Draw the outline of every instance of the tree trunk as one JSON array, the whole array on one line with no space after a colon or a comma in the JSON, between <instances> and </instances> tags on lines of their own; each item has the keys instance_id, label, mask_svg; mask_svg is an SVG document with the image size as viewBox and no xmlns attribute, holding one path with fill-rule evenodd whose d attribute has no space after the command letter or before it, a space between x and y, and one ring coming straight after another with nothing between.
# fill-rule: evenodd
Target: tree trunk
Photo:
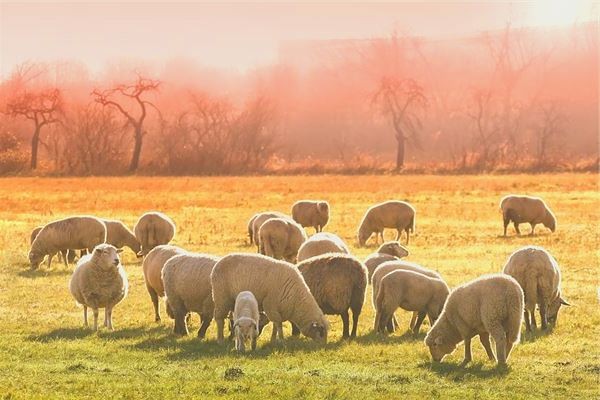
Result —
<instances>
[{"instance_id":1,"label":"tree trunk","mask_svg":"<svg viewBox=\"0 0 600 400\"><path fill-rule=\"evenodd\" d=\"M38 149L39 145L40 127L36 125L34 133L32 137L31 146L31 161L30 165L32 170L35 170L37 167Z\"/></svg>"},{"instance_id":2,"label":"tree trunk","mask_svg":"<svg viewBox=\"0 0 600 400\"><path fill-rule=\"evenodd\" d=\"M400 171L403 167L404 163L405 151L405 139L403 135L397 134L399 135L396 135L397 144L396 171Z\"/></svg>"},{"instance_id":3,"label":"tree trunk","mask_svg":"<svg viewBox=\"0 0 600 400\"><path fill-rule=\"evenodd\" d=\"M130 165L129 170L130 173L136 172L139 165L139 161L141 153L143 137L142 130L141 126L139 127L135 127L135 135L134 140L135 138L134 148Z\"/></svg>"}]
</instances>

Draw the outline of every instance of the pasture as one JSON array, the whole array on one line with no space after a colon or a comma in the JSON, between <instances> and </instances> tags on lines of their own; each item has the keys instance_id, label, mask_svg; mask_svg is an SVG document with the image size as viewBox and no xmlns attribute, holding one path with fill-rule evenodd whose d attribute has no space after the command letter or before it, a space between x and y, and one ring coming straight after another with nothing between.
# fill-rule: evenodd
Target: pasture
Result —
<instances>
[{"instance_id":1,"label":"pasture","mask_svg":"<svg viewBox=\"0 0 600 400\"><path fill-rule=\"evenodd\" d=\"M0 398L164 398L192 397L360 399L369 398L599 398L600 324L598 279L600 247L600 197L597 174L562 174L556 175L472 176L339 176L176 178L127 177L123 178L9 178L0 180L0 372ZM305 338L288 338L291 326L285 325L286 341L273 346L268 343L271 325L264 329L256 353L240 356L233 351L233 342L219 347L213 322L203 342L194 337L200 320L194 314L191 336L177 339L171 332L172 324L162 307L163 323L154 323L152 306L143 282L140 260L127 248L122 259L130 281L130 295L113 310L114 333L102 328L97 334L83 328L81 309L76 306L67 288L72 269L55 261L49 271L43 263L39 270L30 271L27 257L30 230L36 226L74 213L122 219L130 228L143 212L156 209L167 213L178 225L174 243L189 250L224 255L230 252L257 251L247 243L246 224L253 212L270 209L288 212L294 200L323 198L330 201L332 216L325 230L339 234L362 260L375 247L357 248L356 229L367 206L389 199L407 200L417 208L416 234L412 236L407 259L438 270L452 287L485 273L499 272L512 251L529 244L543 245L556 257L562 269L564 295L574 306L563 308L553 333L522 334L522 343L515 347L506 370L489 363L478 340L473 341L473 363L462 369L463 345L439 364L433 364L423 341L428 322L417 337L407 332L410 313L399 311L401 330L386 338L372 333L373 314L369 287L356 341L341 341L341 318L330 315L331 329L328 343L322 347ZM533 238L528 236L529 226L522 225L523 236L517 238L511 225L508 238L503 238L498 200L507 193L524 193L543 197L556 214L558 225L554 235L539 225Z\"/></svg>"}]
</instances>

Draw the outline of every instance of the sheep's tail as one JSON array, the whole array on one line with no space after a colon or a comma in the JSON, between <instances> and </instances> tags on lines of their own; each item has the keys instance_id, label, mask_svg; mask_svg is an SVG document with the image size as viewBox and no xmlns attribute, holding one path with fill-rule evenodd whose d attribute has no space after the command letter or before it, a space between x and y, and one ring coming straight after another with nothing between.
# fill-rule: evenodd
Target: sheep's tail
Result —
<instances>
[{"instance_id":1,"label":"sheep's tail","mask_svg":"<svg viewBox=\"0 0 600 400\"><path fill-rule=\"evenodd\" d=\"M507 339L509 343L517 343L520 339L521 327L523 322L524 314L523 316L524 305L524 301L523 292L518 286L515 291L515 295L509 297L509 306L507 318Z\"/></svg>"},{"instance_id":2,"label":"sheep's tail","mask_svg":"<svg viewBox=\"0 0 600 400\"><path fill-rule=\"evenodd\" d=\"M411 233L415 233L416 222L415 219L416 221L415 215L416 217L416 213L413 213L412 217L411 218L410 225L409 225Z\"/></svg>"},{"instance_id":3,"label":"sheep's tail","mask_svg":"<svg viewBox=\"0 0 600 400\"><path fill-rule=\"evenodd\" d=\"M260 241L260 253L264 255L271 256L274 254L273 250L273 246L271 242L271 238L272 237L268 236L261 240Z\"/></svg>"},{"instance_id":4,"label":"sheep's tail","mask_svg":"<svg viewBox=\"0 0 600 400\"><path fill-rule=\"evenodd\" d=\"M251 246L254 243L253 238L253 233L252 224L248 226L248 232L249 242Z\"/></svg>"}]
</instances>

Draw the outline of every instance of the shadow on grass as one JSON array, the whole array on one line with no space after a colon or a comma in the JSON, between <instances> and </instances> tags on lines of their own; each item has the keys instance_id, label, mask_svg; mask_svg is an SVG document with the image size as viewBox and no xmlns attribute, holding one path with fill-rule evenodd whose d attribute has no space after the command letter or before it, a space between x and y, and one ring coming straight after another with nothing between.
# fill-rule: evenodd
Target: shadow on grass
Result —
<instances>
[{"instance_id":1,"label":"shadow on grass","mask_svg":"<svg viewBox=\"0 0 600 400\"><path fill-rule=\"evenodd\" d=\"M73 271L70 269L63 268L61 269L49 269L51 270L41 268L33 270L29 269L19 271L17 274L18 276L30 279L34 279L46 277L63 276L71 275Z\"/></svg>"},{"instance_id":2,"label":"shadow on grass","mask_svg":"<svg viewBox=\"0 0 600 400\"><path fill-rule=\"evenodd\" d=\"M467 378L488 379L507 375L510 371L510 366L498 365L489 363L488 365L481 362L471 363L463 367L460 363L436 362L429 361L418 364L420 368L429 370L441 377L447 378L453 381L459 382L464 380Z\"/></svg>"},{"instance_id":3,"label":"shadow on grass","mask_svg":"<svg viewBox=\"0 0 600 400\"><path fill-rule=\"evenodd\" d=\"M554 324L549 323L546 329L542 329L538 327L538 328L529 332L526 331L521 334L521 344L533 343L540 339L545 337L551 334L554 329Z\"/></svg>"},{"instance_id":4,"label":"shadow on grass","mask_svg":"<svg viewBox=\"0 0 600 400\"><path fill-rule=\"evenodd\" d=\"M42 334L29 336L28 340L33 341L46 343L58 340L79 340L96 334L99 338L111 340L136 339L143 335L154 334L162 331L166 332L166 328L159 326L149 328L139 327L119 329L118 326L114 331L110 331L103 327L100 327L97 333L92 330L92 328L86 328L82 326L77 328L61 328Z\"/></svg>"},{"instance_id":5,"label":"shadow on grass","mask_svg":"<svg viewBox=\"0 0 600 400\"><path fill-rule=\"evenodd\" d=\"M363 345L392 344L397 344L408 343L413 342L422 343L426 335L425 331L423 330L416 335L411 331L406 331L400 335L398 333L390 334L384 334L378 333L371 331L367 334L359 336L351 340L357 343Z\"/></svg>"},{"instance_id":6,"label":"shadow on grass","mask_svg":"<svg viewBox=\"0 0 600 400\"><path fill-rule=\"evenodd\" d=\"M510 240L519 241L530 240L534 238L542 237L546 237L551 235L551 233L547 232L537 232L533 235L530 235L529 232L520 234L512 233L509 232L505 237L503 234L497 234L496 238L504 240Z\"/></svg>"}]
</instances>

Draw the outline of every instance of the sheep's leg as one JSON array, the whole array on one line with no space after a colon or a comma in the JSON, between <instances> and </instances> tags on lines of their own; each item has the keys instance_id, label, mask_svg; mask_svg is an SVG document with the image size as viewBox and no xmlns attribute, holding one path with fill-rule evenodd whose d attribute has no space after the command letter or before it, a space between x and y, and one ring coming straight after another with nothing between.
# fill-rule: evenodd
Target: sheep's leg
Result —
<instances>
[{"instance_id":1,"label":"sheep's leg","mask_svg":"<svg viewBox=\"0 0 600 400\"><path fill-rule=\"evenodd\" d=\"M513 222L513 223L515 230L518 235L521 235L521 233L519 229L519 223L518 223L514 221Z\"/></svg>"},{"instance_id":2,"label":"sheep's leg","mask_svg":"<svg viewBox=\"0 0 600 400\"><path fill-rule=\"evenodd\" d=\"M526 308L524 311L524 317L526 329L527 332L531 332L531 324L529 314L529 312Z\"/></svg>"},{"instance_id":3,"label":"sheep's leg","mask_svg":"<svg viewBox=\"0 0 600 400\"><path fill-rule=\"evenodd\" d=\"M541 328L546 331L548 325L547 320L547 306L544 300L541 300L540 304L539 305L539 310L541 322Z\"/></svg>"},{"instance_id":4,"label":"sheep's leg","mask_svg":"<svg viewBox=\"0 0 600 400\"><path fill-rule=\"evenodd\" d=\"M350 334L351 338L355 338L357 333L358 319L359 321L360 311L358 310L352 310L353 323L351 335Z\"/></svg>"},{"instance_id":5,"label":"sheep's leg","mask_svg":"<svg viewBox=\"0 0 600 400\"><path fill-rule=\"evenodd\" d=\"M256 350L257 341L257 337L255 336L253 336L251 342L251 348L253 351Z\"/></svg>"},{"instance_id":6,"label":"sheep's leg","mask_svg":"<svg viewBox=\"0 0 600 400\"><path fill-rule=\"evenodd\" d=\"M83 308L84 323L84 327L88 328L87 327L89 326L88 321L88 310L87 306L84 305Z\"/></svg>"},{"instance_id":7,"label":"sheep's leg","mask_svg":"<svg viewBox=\"0 0 600 400\"><path fill-rule=\"evenodd\" d=\"M187 313L177 310L175 314L174 334L185 336L188 334L186 319Z\"/></svg>"},{"instance_id":8,"label":"sheep's leg","mask_svg":"<svg viewBox=\"0 0 600 400\"><path fill-rule=\"evenodd\" d=\"M235 340L236 342L236 350L239 352L245 352L245 342L242 338L237 335L236 336Z\"/></svg>"},{"instance_id":9,"label":"sheep's leg","mask_svg":"<svg viewBox=\"0 0 600 400\"><path fill-rule=\"evenodd\" d=\"M281 321L277 326L277 332L279 339L283 341L284 337L283 330L283 324Z\"/></svg>"},{"instance_id":10,"label":"sheep's leg","mask_svg":"<svg viewBox=\"0 0 600 400\"><path fill-rule=\"evenodd\" d=\"M481 333L479 336L481 342L487 354L489 359L493 361L497 361L491 347L489 333L485 332L487 333Z\"/></svg>"},{"instance_id":11,"label":"sheep's leg","mask_svg":"<svg viewBox=\"0 0 600 400\"><path fill-rule=\"evenodd\" d=\"M536 224L532 223L530 224L531 226L531 231L530 236L534 236L534 232Z\"/></svg>"},{"instance_id":12,"label":"sheep's leg","mask_svg":"<svg viewBox=\"0 0 600 400\"><path fill-rule=\"evenodd\" d=\"M50 269L52 259L54 255L53 254L49 254L48 256L47 263L47 268Z\"/></svg>"},{"instance_id":13,"label":"sheep's leg","mask_svg":"<svg viewBox=\"0 0 600 400\"><path fill-rule=\"evenodd\" d=\"M384 324L386 324L385 328L389 333L393 333L395 331L396 327L394 321L394 316L393 316Z\"/></svg>"},{"instance_id":14,"label":"sheep's leg","mask_svg":"<svg viewBox=\"0 0 600 400\"><path fill-rule=\"evenodd\" d=\"M113 330L112 319L112 308L107 307L105 309L106 327L110 330L112 331Z\"/></svg>"},{"instance_id":15,"label":"sheep's leg","mask_svg":"<svg viewBox=\"0 0 600 400\"><path fill-rule=\"evenodd\" d=\"M201 315L201 325L198 332L198 337L202 340L205 336L206 332L210 325L212 318L209 318L205 315Z\"/></svg>"},{"instance_id":16,"label":"sheep's leg","mask_svg":"<svg viewBox=\"0 0 600 400\"><path fill-rule=\"evenodd\" d=\"M68 267L68 250L63 250L60 252L62 255L64 264L67 269Z\"/></svg>"},{"instance_id":17,"label":"sheep's leg","mask_svg":"<svg viewBox=\"0 0 600 400\"><path fill-rule=\"evenodd\" d=\"M299 328L296 324L292 323L292 336L297 336L301 333Z\"/></svg>"},{"instance_id":18,"label":"sheep's leg","mask_svg":"<svg viewBox=\"0 0 600 400\"><path fill-rule=\"evenodd\" d=\"M340 313L341 318L343 323L343 338L348 338L349 336L349 315L347 310L343 311L345 312Z\"/></svg>"},{"instance_id":19,"label":"sheep's leg","mask_svg":"<svg viewBox=\"0 0 600 400\"><path fill-rule=\"evenodd\" d=\"M399 240L401 236L401 229L399 228L398 227L397 232L396 239L394 240L398 241L399 241Z\"/></svg>"},{"instance_id":20,"label":"sheep's leg","mask_svg":"<svg viewBox=\"0 0 600 400\"><path fill-rule=\"evenodd\" d=\"M380 232L381 242L382 244L385 243L384 234L384 230L383 230L381 231Z\"/></svg>"},{"instance_id":21,"label":"sheep's leg","mask_svg":"<svg viewBox=\"0 0 600 400\"><path fill-rule=\"evenodd\" d=\"M489 329L490 336L492 336L496 344L496 352L498 363L503 365L506 364L507 354L507 340L506 333L501 326L494 326Z\"/></svg>"},{"instance_id":22,"label":"sheep's leg","mask_svg":"<svg viewBox=\"0 0 600 400\"><path fill-rule=\"evenodd\" d=\"M219 344L222 344L224 340L224 318L215 317L215 320L217 328L217 340Z\"/></svg>"},{"instance_id":23,"label":"sheep's leg","mask_svg":"<svg viewBox=\"0 0 600 400\"><path fill-rule=\"evenodd\" d=\"M98 308L93 308L94 321L93 330L96 331L98 330L98 315L99 313Z\"/></svg>"},{"instance_id":24,"label":"sheep's leg","mask_svg":"<svg viewBox=\"0 0 600 400\"><path fill-rule=\"evenodd\" d=\"M271 338L270 340L272 344L276 342L277 338L277 323L273 321L272 320L273 324Z\"/></svg>"},{"instance_id":25,"label":"sheep's leg","mask_svg":"<svg viewBox=\"0 0 600 400\"><path fill-rule=\"evenodd\" d=\"M412 330L414 328L418 315L418 311L417 313L416 311L412 313L411 322L410 320L409 328Z\"/></svg>"},{"instance_id":26,"label":"sheep's leg","mask_svg":"<svg viewBox=\"0 0 600 400\"><path fill-rule=\"evenodd\" d=\"M413 334L417 335L419 331L422 323L426 315L427 315L426 312L419 312L418 315L417 320L413 329Z\"/></svg>"},{"instance_id":27,"label":"sheep's leg","mask_svg":"<svg viewBox=\"0 0 600 400\"><path fill-rule=\"evenodd\" d=\"M507 228L510 222L510 218L508 218L505 214L503 217L504 231L503 236L506 237L507 235Z\"/></svg>"},{"instance_id":28,"label":"sheep's leg","mask_svg":"<svg viewBox=\"0 0 600 400\"><path fill-rule=\"evenodd\" d=\"M148 285L146 285L147 289L152 301L155 313L155 322L161 322L160 309L159 304L159 300L157 292L153 288Z\"/></svg>"},{"instance_id":29,"label":"sheep's leg","mask_svg":"<svg viewBox=\"0 0 600 400\"><path fill-rule=\"evenodd\" d=\"M537 325L535 317L535 308L534 306L533 310L529 310L530 317L531 323L531 327L533 330L537 330Z\"/></svg>"},{"instance_id":30,"label":"sheep's leg","mask_svg":"<svg viewBox=\"0 0 600 400\"><path fill-rule=\"evenodd\" d=\"M109 308L105 307L104 320L104 327L108 327L108 309Z\"/></svg>"},{"instance_id":31,"label":"sheep's leg","mask_svg":"<svg viewBox=\"0 0 600 400\"><path fill-rule=\"evenodd\" d=\"M472 359L471 346L471 338L465 338L464 342L465 350L465 355L463 360L461 364L461 366L465 366L469 363L470 363Z\"/></svg>"},{"instance_id":32,"label":"sheep's leg","mask_svg":"<svg viewBox=\"0 0 600 400\"><path fill-rule=\"evenodd\" d=\"M407 240L406 244L409 245L410 239L410 229L407 228L406 231L407 236Z\"/></svg>"}]
</instances>

